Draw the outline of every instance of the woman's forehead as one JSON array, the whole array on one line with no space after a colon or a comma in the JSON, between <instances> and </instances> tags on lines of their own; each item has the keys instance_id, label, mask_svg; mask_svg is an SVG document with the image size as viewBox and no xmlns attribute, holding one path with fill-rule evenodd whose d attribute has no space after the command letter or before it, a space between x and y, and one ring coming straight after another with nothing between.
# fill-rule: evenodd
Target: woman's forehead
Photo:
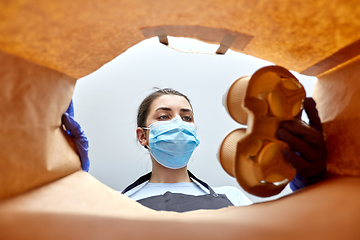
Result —
<instances>
[{"instance_id":1,"label":"woman's forehead","mask_svg":"<svg viewBox=\"0 0 360 240\"><path fill-rule=\"evenodd\" d=\"M157 97L152 103L150 109L150 111L156 111L158 108L165 107L169 108L173 110L185 108L192 110L190 103L187 100L187 99L182 96L174 95L164 95Z\"/></svg>"}]
</instances>

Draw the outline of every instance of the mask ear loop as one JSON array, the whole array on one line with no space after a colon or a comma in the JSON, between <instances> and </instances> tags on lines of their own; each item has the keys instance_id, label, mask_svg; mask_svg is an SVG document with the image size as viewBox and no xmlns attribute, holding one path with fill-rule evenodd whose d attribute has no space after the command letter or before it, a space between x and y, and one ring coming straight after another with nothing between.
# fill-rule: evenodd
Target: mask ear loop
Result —
<instances>
[{"instance_id":1,"label":"mask ear loop","mask_svg":"<svg viewBox=\"0 0 360 240\"><path fill-rule=\"evenodd\" d=\"M144 147L150 151L151 149L149 145L145 145ZM150 130L150 128L146 127L140 127L145 130Z\"/></svg>"}]
</instances>

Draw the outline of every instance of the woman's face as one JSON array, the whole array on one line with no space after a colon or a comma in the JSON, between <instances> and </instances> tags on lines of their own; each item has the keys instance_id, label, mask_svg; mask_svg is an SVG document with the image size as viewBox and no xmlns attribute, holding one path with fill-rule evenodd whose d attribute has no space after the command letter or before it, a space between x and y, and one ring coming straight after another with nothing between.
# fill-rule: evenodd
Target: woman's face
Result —
<instances>
[{"instance_id":1,"label":"woman's face","mask_svg":"<svg viewBox=\"0 0 360 240\"><path fill-rule=\"evenodd\" d=\"M148 116L146 120L146 126L149 127L153 123L157 121L165 121L170 120L179 115L183 121L194 123L194 118L193 114L192 109L189 103L184 97L175 95L163 95L158 97L151 103L149 112Z\"/></svg>"},{"instance_id":2,"label":"woman's face","mask_svg":"<svg viewBox=\"0 0 360 240\"><path fill-rule=\"evenodd\" d=\"M191 106L188 101L184 97L175 95L163 95L154 99L150 106L149 113L146 120L146 127L148 127L153 123L159 121L166 121L170 120L179 115L183 121L194 123L194 118ZM141 145L144 146L148 145L148 139L149 131L142 128L138 127L136 131L137 137Z\"/></svg>"}]
</instances>

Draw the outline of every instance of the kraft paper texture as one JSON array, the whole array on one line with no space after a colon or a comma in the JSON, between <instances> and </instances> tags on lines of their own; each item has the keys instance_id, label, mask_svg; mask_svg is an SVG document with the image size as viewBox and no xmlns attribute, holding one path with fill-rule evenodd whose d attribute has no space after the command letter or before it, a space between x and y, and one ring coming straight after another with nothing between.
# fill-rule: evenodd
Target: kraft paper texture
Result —
<instances>
[{"instance_id":1,"label":"kraft paper texture","mask_svg":"<svg viewBox=\"0 0 360 240\"><path fill-rule=\"evenodd\" d=\"M360 233L358 226L360 220L359 137L359 91L360 17L359 1L325 0L314 1L220 0L209 1L195 0L173 1L158 0L148 1L142 0L126 1L112 0L74 1L70 0L56 1L0 0L0 239L169 239L296 239L359 239ZM279 200L243 207L231 207L218 210L202 210L185 213L157 212L146 208L102 184L88 174L81 171L79 157L61 126L61 115L67 108L72 96L76 79L88 75L132 46L147 38L160 35L168 34L193 38L208 42L220 44L219 53L224 53L228 48L270 61L288 69L320 77L314 92L329 151L328 167L331 173L342 175L314 185Z\"/></svg>"},{"instance_id":2,"label":"kraft paper texture","mask_svg":"<svg viewBox=\"0 0 360 240\"><path fill-rule=\"evenodd\" d=\"M156 36L154 28L164 29L170 36L189 37L220 44L224 38L224 34L236 37L229 48L269 61L286 68L311 75L317 75L328 70L360 53L360 17L359 0L325 0L311 1L285 0L237 0L214 0L210 1L196 0L171 1L161 0L148 1L144 0L125 1L111 0L107 1L97 0L88 1L80 0L75 1L69 0L57 1L37 0L36 4L32 1L14 0L10 1L0 0L0 50L19 56L77 78L88 75L132 46L151 36Z\"/></svg>"},{"instance_id":3,"label":"kraft paper texture","mask_svg":"<svg viewBox=\"0 0 360 240\"><path fill-rule=\"evenodd\" d=\"M1 148L0 155L0 200L29 190L70 174L80 169L80 161L76 153L70 146L61 127L61 117L69 105L75 83L75 79L66 75L13 56L0 52L0 144Z\"/></svg>"}]
</instances>

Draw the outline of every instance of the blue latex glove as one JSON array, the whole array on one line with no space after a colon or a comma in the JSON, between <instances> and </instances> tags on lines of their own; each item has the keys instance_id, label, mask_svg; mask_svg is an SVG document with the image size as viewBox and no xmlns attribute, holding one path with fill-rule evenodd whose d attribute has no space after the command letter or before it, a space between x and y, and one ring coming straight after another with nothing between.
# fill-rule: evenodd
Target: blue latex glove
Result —
<instances>
[{"instance_id":1,"label":"blue latex glove","mask_svg":"<svg viewBox=\"0 0 360 240\"><path fill-rule=\"evenodd\" d=\"M88 140L80 126L75 120L74 117L74 112L72 99L69 107L62 117L62 123L65 127L69 136L71 137L74 143L80 157L82 170L88 172L89 170L90 163L88 155Z\"/></svg>"},{"instance_id":2,"label":"blue latex glove","mask_svg":"<svg viewBox=\"0 0 360 240\"><path fill-rule=\"evenodd\" d=\"M285 121L281 123L276 133L279 139L289 144L290 149L283 149L283 156L297 171L295 178L290 182L290 186L293 191L300 189L323 180L327 178L326 160L328 154L322 130L321 122L316 107L315 101L311 98L306 98L303 103L303 107L309 119L309 125L300 120L300 118L296 118L291 121Z\"/></svg>"}]
</instances>

